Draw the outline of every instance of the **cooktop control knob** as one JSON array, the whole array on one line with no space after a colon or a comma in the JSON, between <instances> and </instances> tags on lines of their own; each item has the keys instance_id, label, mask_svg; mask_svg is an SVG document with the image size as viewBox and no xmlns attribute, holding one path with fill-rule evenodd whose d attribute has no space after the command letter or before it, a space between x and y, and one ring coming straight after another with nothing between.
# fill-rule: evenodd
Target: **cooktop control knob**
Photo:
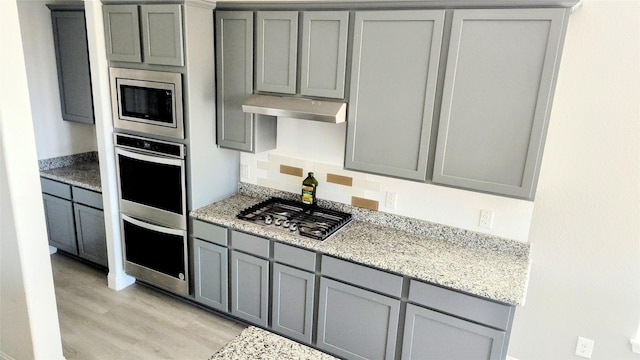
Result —
<instances>
[{"instance_id":1,"label":"cooktop control knob","mask_svg":"<svg viewBox=\"0 0 640 360\"><path fill-rule=\"evenodd\" d=\"M266 215L264 219L265 224L268 225L272 224L273 220L272 216L270 215Z\"/></svg>"},{"instance_id":2,"label":"cooktop control knob","mask_svg":"<svg viewBox=\"0 0 640 360\"><path fill-rule=\"evenodd\" d=\"M296 231L298 227L297 223L291 223L289 226L289 230L293 232L294 231Z\"/></svg>"},{"instance_id":3,"label":"cooktop control knob","mask_svg":"<svg viewBox=\"0 0 640 360\"><path fill-rule=\"evenodd\" d=\"M277 217L274 221L274 223L277 227L278 226L282 225L282 219L278 218Z\"/></svg>"}]
</instances>

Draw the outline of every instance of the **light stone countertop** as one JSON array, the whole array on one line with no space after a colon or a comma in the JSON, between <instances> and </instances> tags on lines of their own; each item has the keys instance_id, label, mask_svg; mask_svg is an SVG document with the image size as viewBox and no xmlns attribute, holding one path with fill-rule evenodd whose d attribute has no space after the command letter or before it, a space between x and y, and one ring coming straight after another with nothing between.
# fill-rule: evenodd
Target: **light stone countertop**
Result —
<instances>
[{"instance_id":1,"label":"light stone countertop","mask_svg":"<svg viewBox=\"0 0 640 360\"><path fill-rule=\"evenodd\" d=\"M244 330L230 342L212 356L209 360L243 360L247 359L278 360L299 360L306 359L329 360L338 359L330 355L275 334L261 329L254 326L250 326Z\"/></svg>"},{"instance_id":2,"label":"light stone countertop","mask_svg":"<svg viewBox=\"0 0 640 360\"><path fill-rule=\"evenodd\" d=\"M46 178L66 183L72 185L99 192L101 192L101 181L98 161L94 162L89 162L60 167L47 170L41 170L40 175Z\"/></svg>"},{"instance_id":3,"label":"light stone countertop","mask_svg":"<svg viewBox=\"0 0 640 360\"><path fill-rule=\"evenodd\" d=\"M404 231L360 220L354 220L324 241L320 241L292 234L286 229L260 225L237 219L236 215L242 210L265 199L241 194L237 194L228 198L192 211L190 217L297 246L435 284L452 289L513 305L523 305L526 295L526 290L530 268L530 259L528 249L524 252L517 250L521 244L510 247L507 240L501 239L498 246L493 243L485 245L472 242L468 244L413 232Z\"/></svg>"}]
</instances>

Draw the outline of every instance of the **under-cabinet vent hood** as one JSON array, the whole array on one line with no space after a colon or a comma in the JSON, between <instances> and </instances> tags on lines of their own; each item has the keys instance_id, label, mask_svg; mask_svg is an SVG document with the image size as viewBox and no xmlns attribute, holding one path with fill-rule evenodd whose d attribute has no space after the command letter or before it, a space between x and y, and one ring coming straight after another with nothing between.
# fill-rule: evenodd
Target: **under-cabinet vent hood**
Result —
<instances>
[{"instance_id":1,"label":"under-cabinet vent hood","mask_svg":"<svg viewBox=\"0 0 640 360\"><path fill-rule=\"evenodd\" d=\"M263 95L250 95L242 106L244 112L281 117L285 117L312 120L331 123L341 123L346 121L346 103L334 101L323 101L292 97L271 96Z\"/></svg>"}]
</instances>

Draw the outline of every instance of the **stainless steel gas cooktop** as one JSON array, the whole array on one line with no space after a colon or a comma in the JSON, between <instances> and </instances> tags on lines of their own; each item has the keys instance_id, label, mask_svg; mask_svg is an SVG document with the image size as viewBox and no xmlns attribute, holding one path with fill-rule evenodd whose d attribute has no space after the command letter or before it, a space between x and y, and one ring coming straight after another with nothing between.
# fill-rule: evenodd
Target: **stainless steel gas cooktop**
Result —
<instances>
[{"instance_id":1,"label":"stainless steel gas cooktop","mask_svg":"<svg viewBox=\"0 0 640 360\"><path fill-rule=\"evenodd\" d=\"M272 226L281 228L293 233L319 240L324 240L341 228L350 222L352 218L351 214L319 207L306 205L299 202L277 198L271 198L241 211L236 218L267 226Z\"/></svg>"}]
</instances>

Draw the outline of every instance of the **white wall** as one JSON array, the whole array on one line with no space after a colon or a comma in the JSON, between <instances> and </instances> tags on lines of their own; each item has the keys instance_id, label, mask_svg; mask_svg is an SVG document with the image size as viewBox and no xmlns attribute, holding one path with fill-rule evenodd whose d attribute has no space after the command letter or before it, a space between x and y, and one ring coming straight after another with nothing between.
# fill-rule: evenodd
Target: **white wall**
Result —
<instances>
[{"instance_id":1,"label":"white wall","mask_svg":"<svg viewBox=\"0 0 640 360\"><path fill-rule=\"evenodd\" d=\"M509 354L518 359L580 359L574 355L578 335L595 340L593 359L640 359L640 355L632 353L629 339L634 337L640 318L640 0L606 1L587 0L571 17L556 92L529 239L532 246L532 269L526 305L517 309Z\"/></svg>"},{"instance_id":2,"label":"white wall","mask_svg":"<svg viewBox=\"0 0 640 360\"><path fill-rule=\"evenodd\" d=\"M20 37L16 36L20 31L16 1L0 1L0 22L2 26L0 41L4 52L0 58L0 83L6 86L0 86L0 200L0 291L1 295L0 310L0 358L13 359L63 359L55 298L39 178L24 59Z\"/></svg>"},{"instance_id":3,"label":"white wall","mask_svg":"<svg viewBox=\"0 0 640 360\"><path fill-rule=\"evenodd\" d=\"M346 133L346 124L332 124L296 119L278 118L277 150L257 154L241 153L241 164L248 166L250 176L240 181L295 192L301 185L301 180L277 178L282 182L273 181L274 174L272 170L278 171L278 162L284 161L287 165L300 166L306 171L324 172L320 168L330 168L332 173L352 177L361 183L374 184L374 186L355 195L378 201L380 211L396 214L522 241L527 241L531 217L533 210L533 202L485 194L410 181L343 170ZM319 198L345 203L349 203L354 190L326 183L322 177L317 177L319 182L318 193ZM495 212L492 229L480 228L478 225L480 209L489 209ZM398 193L396 209L385 207L385 195L387 191ZM286 181L297 181L294 185Z\"/></svg>"},{"instance_id":4,"label":"white wall","mask_svg":"<svg viewBox=\"0 0 640 360\"><path fill-rule=\"evenodd\" d=\"M97 151L96 134L95 126L65 121L62 120L53 39L51 16L46 4L60 2L61 0L31 0L27 1L18 1L18 8L20 20L21 34L23 43L33 118L38 159L44 159L86 152Z\"/></svg>"}]
</instances>

